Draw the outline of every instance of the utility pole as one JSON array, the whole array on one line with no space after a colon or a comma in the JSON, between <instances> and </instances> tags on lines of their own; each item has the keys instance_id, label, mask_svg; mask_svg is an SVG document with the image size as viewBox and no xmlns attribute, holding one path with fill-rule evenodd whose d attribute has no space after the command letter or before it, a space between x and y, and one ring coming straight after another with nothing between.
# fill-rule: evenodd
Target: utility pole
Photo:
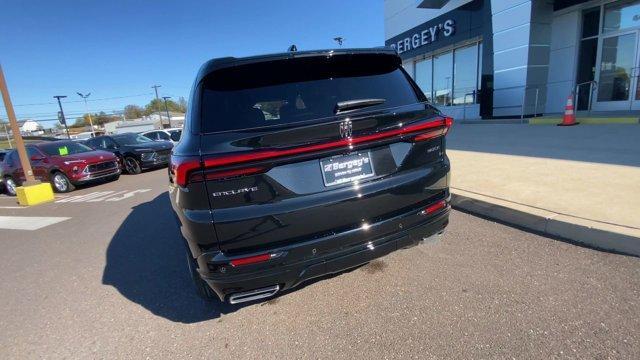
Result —
<instances>
[{"instance_id":1,"label":"utility pole","mask_svg":"<svg viewBox=\"0 0 640 360\"><path fill-rule=\"evenodd\" d=\"M167 127L171 127L170 119L171 121L171 119L167 104L167 99L168 99L172 98L168 96L163 96L165 108L166 114L169 122L169 126Z\"/></svg>"},{"instance_id":2,"label":"utility pole","mask_svg":"<svg viewBox=\"0 0 640 360\"><path fill-rule=\"evenodd\" d=\"M159 99L158 90L159 87L161 87L161 85L155 85L151 86L152 89L153 87L155 91L155 95L156 99Z\"/></svg>"},{"instance_id":3,"label":"utility pole","mask_svg":"<svg viewBox=\"0 0 640 360\"><path fill-rule=\"evenodd\" d=\"M60 117L61 121L65 127L66 132L68 137L69 140L70 138L69 132L65 116L62 107L60 98L65 98L68 96L55 96L53 97L57 99L59 105L60 113L61 116Z\"/></svg>"},{"instance_id":4,"label":"utility pole","mask_svg":"<svg viewBox=\"0 0 640 360\"><path fill-rule=\"evenodd\" d=\"M91 128L92 137L95 137L94 126L93 128L92 118L88 108L87 99L90 95L92 93L88 93L85 95L79 92L77 92L78 95L83 98L85 105L85 109L89 117L90 124Z\"/></svg>"},{"instance_id":5,"label":"utility pole","mask_svg":"<svg viewBox=\"0 0 640 360\"><path fill-rule=\"evenodd\" d=\"M20 162L27 181L22 185L30 186L28 185L34 185L38 183L34 177L29 158L28 157L24 142L20 133L12 103L9 94L3 71L0 64L0 92L2 92L2 96L7 115L13 135L15 140Z\"/></svg>"}]
</instances>

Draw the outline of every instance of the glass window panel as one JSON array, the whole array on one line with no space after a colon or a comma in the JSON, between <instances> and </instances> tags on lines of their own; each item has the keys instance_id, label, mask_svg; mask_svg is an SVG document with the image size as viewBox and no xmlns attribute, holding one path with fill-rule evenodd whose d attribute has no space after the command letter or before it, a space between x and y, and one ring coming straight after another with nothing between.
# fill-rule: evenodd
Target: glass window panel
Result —
<instances>
[{"instance_id":1,"label":"glass window panel","mask_svg":"<svg viewBox=\"0 0 640 360\"><path fill-rule=\"evenodd\" d=\"M588 108L590 88L590 84L584 84L595 79L595 75L597 48L598 40L596 37L580 41L580 48L578 58L578 68L576 80L577 84L583 84L578 89L576 108L578 110L585 110Z\"/></svg>"},{"instance_id":2,"label":"glass window panel","mask_svg":"<svg viewBox=\"0 0 640 360\"><path fill-rule=\"evenodd\" d=\"M405 70L411 77L415 79L414 74L413 62L411 61L405 61L407 62L403 62L402 65Z\"/></svg>"},{"instance_id":3,"label":"glass window panel","mask_svg":"<svg viewBox=\"0 0 640 360\"><path fill-rule=\"evenodd\" d=\"M602 45L602 49L598 95L598 101L613 101L628 100L631 80L631 72L634 65L634 54L636 39L635 34L626 34L624 35L611 37L603 39Z\"/></svg>"},{"instance_id":4,"label":"glass window panel","mask_svg":"<svg viewBox=\"0 0 640 360\"><path fill-rule=\"evenodd\" d=\"M454 69L453 104L457 105L474 102L474 92L477 86L478 49L476 43L474 45L462 48L456 49L454 53Z\"/></svg>"},{"instance_id":5,"label":"glass window panel","mask_svg":"<svg viewBox=\"0 0 640 360\"><path fill-rule=\"evenodd\" d=\"M588 9L583 12L582 37L585 38L599 35L598 34L599 29L600 13L600 7L596 7L594 8Z\"/></svg>"},{"instance_id":6,"label":"glass window panel","mask_svg":"<svg viewBox=\"0 0 640 360\"><path fill-rule=\"evenodd\" d=\"M479 94L482 88L482 70L483 50L483 43L481 42L479 43L478 44L478 82L477 86L478 94L476 97L476 102L478 103L480 102L480 98Z\"/></svg>"},{"instance_id":7,"label":"glass window panel","mask_svg":"<svg viewBox=\"0 0 640 360\"><path fill-rule=\"evenodd\" d=\"M444 105L446 106L451 105L452 92L453 66L453 53L449 52L433 57L433 81L434 99L433 103L437 105Z\"/></svg>"},{"instance_id":8,"label":"glass window panel","mask_svg":"<svg viewBox=\"0 0 640 360\"><path fill-rule=\"evenodd\" d=\"M640 0L627 0L625 1L619 1L605 5L605 8L603 24L603 32L607 33L634 27L640 26Z\"/></svg>"},{"instance_id":9,"label":"glass window panel","mask_svg":"<svg viewBox=\"0 0 640 360\"><path fill-rule=\"evenodd\" d=\"M422 90L427 98L429 102L433 102L432 89L432 59L427 59L416 62L415 67L415 80L418 85Z\"/></svg>"}]
</instances>

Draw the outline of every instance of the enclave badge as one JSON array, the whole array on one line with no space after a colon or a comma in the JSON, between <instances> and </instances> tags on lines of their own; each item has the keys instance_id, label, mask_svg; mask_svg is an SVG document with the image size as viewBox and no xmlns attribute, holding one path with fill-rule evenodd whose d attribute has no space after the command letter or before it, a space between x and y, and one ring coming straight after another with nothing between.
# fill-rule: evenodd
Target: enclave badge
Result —
<instances>
[{"instance_id":1,"label":"enclave badge","mask_svg":"<svg viewBox=\"0 0 640 360\"><path fill-rule=\"evenodd\" d=\"M215 197L224 196L235 195L244 193L253 192L258 190L258 187L249 187L245 188L243 188L232 190L215 192L211 195Z\"/></svg>"},{"instance_id":2,"label":"enclave badge","mask_svg":"<svg viewBox=\"0 0 640 360\"><path fill-rule=\"evenodd\" d=\"M339 128L340 136L343 138L351 138L352 136L352 122L348 119L346 119L339 124Z\"/></svg>"}]
</instances>

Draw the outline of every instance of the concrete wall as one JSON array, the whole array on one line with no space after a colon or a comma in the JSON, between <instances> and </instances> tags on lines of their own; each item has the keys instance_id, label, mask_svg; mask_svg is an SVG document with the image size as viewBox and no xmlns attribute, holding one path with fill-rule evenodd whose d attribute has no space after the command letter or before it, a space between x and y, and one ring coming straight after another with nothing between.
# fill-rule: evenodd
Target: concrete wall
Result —
<instances>
[{"instance_id":1,"label":"concrete wall","mask_svg":"<svg viewBox=\"0 0 640 360\"><path fill-rule=\"evenodd\" d=\"M552 23L552 34L550 52L550 68L547 83L547 91L548 95L545 108L545 113L558 113L563 111L565 106L567 97L574 87L577 70L578 42L580 35L581 11L574 11L565 14L554 16Z\"/></svg>"},{"instance_id":2,"label":"concrete wall","mask_svg":"<svg viewBox=\"0 0 640 360\"><path fill-rule=\"evenodd\" d=\"M536 88L538 91L538 101L537 112L543 112L546 101L546 86L549 70L549 58L551 37L552 3L542 0L491 0L493 35L494 65L494 103L493 116L518 116L522 113L523 97L525 100L524 115L535 113Z\"/></svg>"}]
</instances>

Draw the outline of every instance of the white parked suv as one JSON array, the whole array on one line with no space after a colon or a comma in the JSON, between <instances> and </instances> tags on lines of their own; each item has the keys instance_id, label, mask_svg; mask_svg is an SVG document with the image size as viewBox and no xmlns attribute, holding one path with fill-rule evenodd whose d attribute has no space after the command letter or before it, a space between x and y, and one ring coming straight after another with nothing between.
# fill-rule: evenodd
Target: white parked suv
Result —
<instances>
[{"instance_id":1,"label":"white parked suv","mask_svg":"<svg viewBox=\"0 0 640 360\"><path fill-rule=\"evenodd\" d=\"M142 135L152 140L157 141L170 141L176 144L180 139L182 131L182 128L168 128L164 129L146 131L139 134Z\"/></svg>"}]
</instances>

